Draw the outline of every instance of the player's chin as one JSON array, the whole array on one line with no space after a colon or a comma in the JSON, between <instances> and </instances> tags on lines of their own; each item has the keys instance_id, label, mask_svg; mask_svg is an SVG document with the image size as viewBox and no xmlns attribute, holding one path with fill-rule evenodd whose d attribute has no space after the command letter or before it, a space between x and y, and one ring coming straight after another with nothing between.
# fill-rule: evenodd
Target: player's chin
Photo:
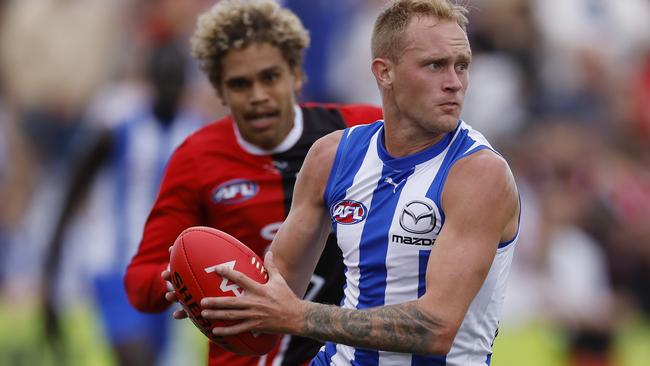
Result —
<instances>
[{"instance_id":1,"label":"player's chin","mask_svg":"<svg viewBox=\"0 0 650 366\"><path fill-rule=\"evenodd\" d=\"M459 114L453 113L443 114L437 119L437 123L440 130L448 132L454 131L457 126L460 117Z\"/></svg>"}]
</instances>

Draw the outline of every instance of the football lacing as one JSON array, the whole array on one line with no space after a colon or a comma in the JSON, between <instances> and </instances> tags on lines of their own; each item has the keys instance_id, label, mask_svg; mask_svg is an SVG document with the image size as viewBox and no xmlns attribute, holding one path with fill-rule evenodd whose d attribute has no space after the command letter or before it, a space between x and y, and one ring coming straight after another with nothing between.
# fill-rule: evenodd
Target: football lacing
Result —
<instances>
[{"instance_id":1,"label":"football lacing","mask_svg":"<svg viewBox=\"0 0 650 366\"><path fill-rule=\"evenodd\" d=\"M261 274L263 274L265 279L268 279L268 275L266 270L264 266L262 265L260 261L258 261L256 257L251 257L251 264L255 265L255 267L259 270Z\"/></svg>"}]
</instances>

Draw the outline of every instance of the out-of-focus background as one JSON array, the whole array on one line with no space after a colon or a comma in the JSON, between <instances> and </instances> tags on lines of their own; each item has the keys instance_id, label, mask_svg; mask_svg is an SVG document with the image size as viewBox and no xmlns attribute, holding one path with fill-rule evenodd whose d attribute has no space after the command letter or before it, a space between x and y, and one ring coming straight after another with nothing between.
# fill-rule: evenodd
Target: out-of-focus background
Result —
<instances>
[{"instance_id":1,"label":"out-of-focus background","mask_svg":"<svg viewBox=\"0 0 650 366\"><path fill-rule=\"evenodd\" d=\"M197 14L213 4L213 0L0 0L0 365L118 365L125 355L137 356L139 350L123 350L119 357L111 344L120 339L119 324L130 320L106 318L101 310L111 306L111 298L102 283L105 273L118 273L135 249L163 165L175 141L194 129L227 113L189 55L188 39L193 30ZM511 164L519 186L523 208L520 237L492 362L496 365L598 365L647 366L650 359L650 0L465 0L471 10L469 33L474 55L463 118L486 135ZM380 103L378 92L370 71L369 41L372 25L384 0L288 0L283 3L296 11L311 33L312 43L305 62L309 80L301 98L308 101ZM162 316L168 339L163 348L156 348L160 365L203 364L206 348L203 336L188 322L166 322Z\"/></svg>"}]
</instances>

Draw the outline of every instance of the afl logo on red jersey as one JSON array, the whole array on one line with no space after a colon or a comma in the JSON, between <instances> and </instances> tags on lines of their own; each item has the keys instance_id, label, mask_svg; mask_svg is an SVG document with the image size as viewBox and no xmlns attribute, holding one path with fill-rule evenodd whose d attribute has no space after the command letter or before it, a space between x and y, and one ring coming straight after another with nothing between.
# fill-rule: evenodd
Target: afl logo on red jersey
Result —
<instances>
[{"instance_id":1,"label":"afl logo on red jersey","mask_svg":"<svg viewBox=\"0 0 650 366\"><path fill-rule=\"evenodd\" d=\"M250 199L257 195L259 188L257 184L249 180L243 179L235 179L223 183L213 190L212 198L215 203L230 204L240 203Z\"/></svg>"},{"instance_id":2,"label":"afl logo on red jersey","mask_svg":"<svg viewBox=\"0 0 650 366\"><path fill-rule=\"evenodd\" d=\"M331 213L332 219L337 222L335 223L347 225L359 223L365 219L367 215L367 210L363 203L357 201L351 200L343 200L334 204L331 209Z\"/></svg>"}]
</instances>

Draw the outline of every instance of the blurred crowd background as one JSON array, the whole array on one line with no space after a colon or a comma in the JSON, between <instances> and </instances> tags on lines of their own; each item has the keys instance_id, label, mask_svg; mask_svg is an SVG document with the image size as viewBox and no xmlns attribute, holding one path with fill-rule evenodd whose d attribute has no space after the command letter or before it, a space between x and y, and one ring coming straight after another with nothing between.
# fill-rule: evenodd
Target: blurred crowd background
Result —
<instances>
[{"instance_id":1,"label":"blurred crowd background","mask_svg":"<svg viewBox=\"0 0 650 366\"><path fill-rule=\"evenodd\" d=\"M176 142L193 129L227 114L189 54L188 40L194 28L197 14L214 4L207 0L0 0L0 365L116 365L125 363L111 348L112 335L103 331L106 323L119 320L102 318L98 309L111 303L98 292L103 274L126 262L134 250L166 158ZM518 182L522 203L521 237L517 248L493 362L497 365L649 365L650 355L650 0L463 0L470 9L469 36L474 55L463 119L484 133L509 162ZM369 38L374 20L384 0L289 0L282 2L296 12L310 31L312 42L306 57L307 84L300 99L319 102L380 103L377 87L370 72ZM161 351L160 365L204 364L204 338L187 322L160 322L168 325L172 340ZM126 136L131 145L114 136Z\"/></svg>"}]
</instances>

